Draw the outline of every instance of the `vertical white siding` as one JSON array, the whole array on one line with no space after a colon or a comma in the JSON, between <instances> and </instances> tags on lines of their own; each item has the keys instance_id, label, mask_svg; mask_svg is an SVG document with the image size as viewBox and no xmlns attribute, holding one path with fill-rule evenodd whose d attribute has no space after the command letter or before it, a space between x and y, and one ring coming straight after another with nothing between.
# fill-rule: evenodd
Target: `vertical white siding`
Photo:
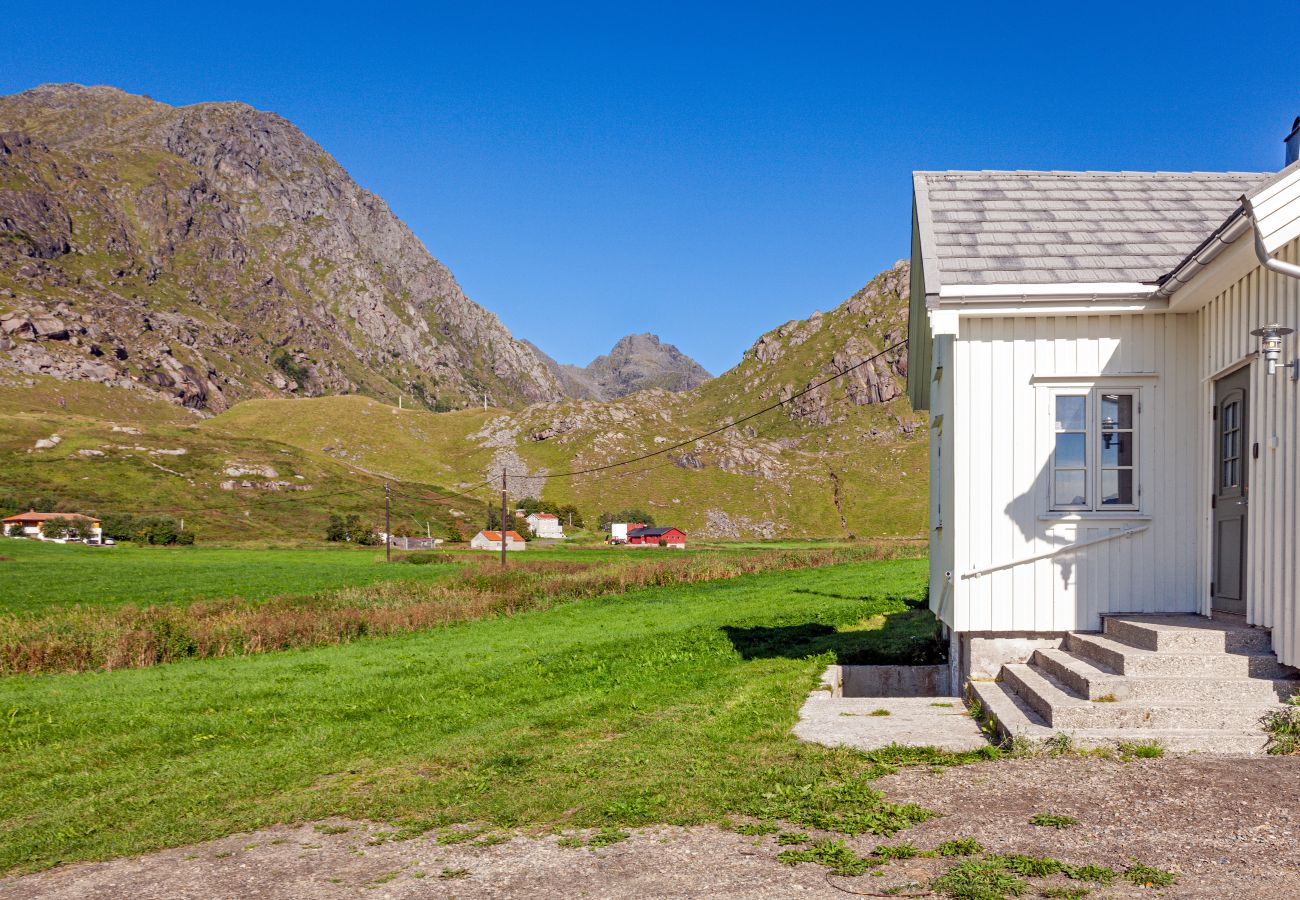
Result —
<instances>
[{"instance_id":1,"label":"vertical white siding","mask_svg":"<svg viewBox=\"0 0 1300 900\"><path fill-rule=\"evenodd\" d=\"M1300 666L1300 538L1297 508L1300 503L1300 388L1283 369L1270 378L1264 361L1252 359L1259 345L1250 330L1274 322L1300 329L1300 282L1258 267L1218 295L1196 314L1200 345L1199 490L1197 519L1201 548L1197 562L1202 612L1210 612L1211 544L1211 514L1208 500L1214 477L1215 436L1210 418L1216 376L1244 363L1251 366L1250 445L1259 444L1259 457L1251 462L1247 533L1247 621L1273 629L1273 645L1283 663ZM1291 262L1300 261L1300 241L1293 241L1273 255ZM1288 362L1298 357L1295 335L1289 337L1281 361Z\"/></svg>"},{"instance_id":2,"label":"vertical white siding","mask_svg":"<svg viewBox=\"0 0 1300 900\"><path fill-rule=\"evenodd\" d=\"M1148 315L964 318L945 373L953 395L944 417L953 459L954 503L944 514L955 578L952 626L963 631L1057 631L1099 628L1102 613L1196 611L1202 599L1197 589L1197 454L1193 434L1200 396L1196 365L1197 335L1194 315ZM1141 406L1138 435L1140 512L1050 519L1048 475L1052 443L1050 391L1062 378L1073 384L1139 389ZM965 580L961 574L1023 560L1140 525L1148 531Z\"/></svg>"},{"instance_id":3,"label":"vertical white siding","mask_svg":"<svg viewBox=\"0 0 1300 900\"><path fill-rule=\"evenodd\" d=\"M953 337L939 334L935 337L933 364L946 367L940 378L933 381L929 393L931 420L930 444L930 605L932 610L951 627L953 623L954 598L951 576L954 565L952 537L956 520L954 507L956 475L952 419L954 374L951 365Z\"/></svg>"}]
</instances>

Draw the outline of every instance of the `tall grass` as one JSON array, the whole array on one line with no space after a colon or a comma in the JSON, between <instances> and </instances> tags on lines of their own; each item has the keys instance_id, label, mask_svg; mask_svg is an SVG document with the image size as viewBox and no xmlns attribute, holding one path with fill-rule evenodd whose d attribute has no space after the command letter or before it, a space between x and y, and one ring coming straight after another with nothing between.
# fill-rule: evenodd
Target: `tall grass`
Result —
<instances>
[{"instance_id":1,"label":"tall grass","mask_svg":"<svg viewBox=\"0 0 1300 900\"><path fill-rule=\"evenodd\" d=\"M180 605L99 607L79 605L41 617L0 616L0 675L142 668L184 659L254 654L290 648L343 643L370 636L382 636L542 608L561 603L645 588L730 579L749 574L820 567L840 563L918 556L919 546L895 542L877 542L842 548L681 556L662 552L634 562L515 561L507 571L496 570L490 561L477 562L439 582L386 582L322 592L303 597L279 597L257 603L238 599Z\"/></svg>"}]
</instances>

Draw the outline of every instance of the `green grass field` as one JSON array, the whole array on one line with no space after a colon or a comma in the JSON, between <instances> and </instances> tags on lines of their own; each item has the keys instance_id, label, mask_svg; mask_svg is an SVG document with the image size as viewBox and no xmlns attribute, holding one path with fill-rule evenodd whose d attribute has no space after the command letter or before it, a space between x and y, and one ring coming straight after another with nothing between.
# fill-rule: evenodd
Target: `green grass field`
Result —
<instances>
[{"instance_id":1,"label":"green grass field","mask_svg":"<svg viewBox=\"0 0 1300 900\"><path fill-rule=\"evenodd\" d=\"M383 548L340 548L316 550L249 550L225 548L94 547L55 544L26 540L0 540L0 612L28 614L76 604L108 607L128 603L153 605L222 598L261 600L282 595L306 595L322 590L394 580L437 579L448 572L448 566L385 564Z\"/></svg>"},{"instance_id":2,"label":"green grass field","mask_svg":"<svg viewBox=\"0 0 1300 900\"><path fill-rule=\"evenodd\" d=\"M789 734L799 707L824 665L848 654L880 660L905 659L933 633L933 618L916 604L924 590L926 561L908 559L848 564L644 590L407 635L318 648L100 673L12 677L0 681L0 822L0 870L31 870L69 861L112 857L190 842L274 823L340 815L380 820L418 831L458 823L550 829L594 825L717 821L730 814L775 814L800 822L847 816L845 827L888 832L913 822L916 811L891 807L862 781L884 771L861 754L802 745ZM943 759L923 750L893 755L908 761Z\"/></svg>"}]
</instances>

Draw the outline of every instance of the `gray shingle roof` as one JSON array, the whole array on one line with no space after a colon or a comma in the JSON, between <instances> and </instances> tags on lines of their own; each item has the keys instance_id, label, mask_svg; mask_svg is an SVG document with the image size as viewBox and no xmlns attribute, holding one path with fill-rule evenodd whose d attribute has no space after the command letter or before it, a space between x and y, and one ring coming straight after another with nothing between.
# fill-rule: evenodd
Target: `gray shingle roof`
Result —
<instances>
[{"instance_id":1,"label":"gray shingle roof","mask_svg":"<svg viewBox=\"0 0 1300 900\"><path fill-rule=\"evenodd\" d=\"M933 293L941 285L1013 284L1084 282L1155 282L1170 271L1237 208L1240 197L1277 173L1236 173L955 171L914 173L914 183L922 254L926 263L926 290Z\"/></svg>"}]
</instances>

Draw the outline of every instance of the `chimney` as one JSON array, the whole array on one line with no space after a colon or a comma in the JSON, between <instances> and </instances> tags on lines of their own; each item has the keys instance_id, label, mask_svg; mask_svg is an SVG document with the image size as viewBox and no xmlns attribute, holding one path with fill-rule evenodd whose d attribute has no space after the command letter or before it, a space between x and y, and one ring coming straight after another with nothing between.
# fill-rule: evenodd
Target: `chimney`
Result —
<instances>
[{"instance_id":1,"label":"chimney","mask_svg":"<svg viewBox=\"0 0 1300 900\"><path fill-rule=\"evenodd\" d=\"M1296 117L1290 132L1284 141L1285 145L1285 164L1289 165L1300 159L1300 117Z\"/></svg>"}]
</instances>

